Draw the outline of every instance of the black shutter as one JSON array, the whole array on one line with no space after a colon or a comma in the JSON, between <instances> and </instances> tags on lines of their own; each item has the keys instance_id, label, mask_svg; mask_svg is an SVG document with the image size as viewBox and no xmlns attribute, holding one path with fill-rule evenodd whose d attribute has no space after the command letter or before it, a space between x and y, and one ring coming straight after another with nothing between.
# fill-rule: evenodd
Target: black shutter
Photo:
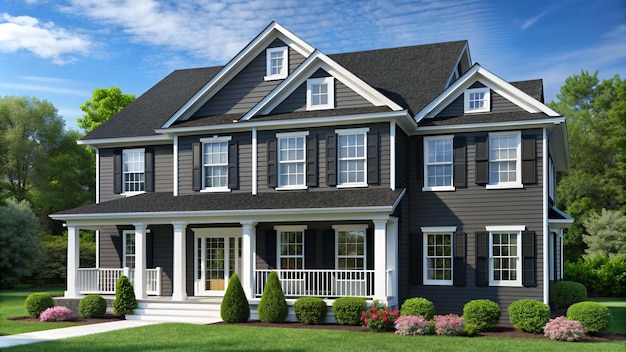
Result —
<instances>
[{"instance_id":1,"label":"black shutter","mask_svg":"<svg viewBox=\"0 0 626 352\"><path fill-rule=\"evenodd\" d=\"M477 136L475 140L475 183L480 185L489 184L489 155L488 136L484 135L482 136Z\"/></svg>"},{"instance_id":2,"label":"black shutter","mask_svg":"<svg viewBox=\"0 0 626 352\"><path fill-rule=\"evenodd\" d=\"M522 137L522 149L521 153L522 157L522 184L536 184L536 143L534 135L526 135Z\"/></svg>"},{"instance_id":3,"label":"black shutter","mask_svg":"<svg viewBox=\"0 0 626 352\"><path fill-rule=\"evenodd\" d=\"M122 149L116 148L113 152L114 156L113 160L114 164L113 167L114 178L113 183L113 189L115 194L122 194L122 171L123 167L122 162L123 164L122 155Z\"/></svg>"},{"instance_id":4,"label":"black shutter","mask_svg":"<svg viewBox=\"0 0 626 352\"><path fill-rule=\"evenodd\" d=\"M337 143L336 134L331 134L326 136L326 184L329 186L337 186Z\"/></svg>"},{"instance_id":5,"label":"black shutter","mask_svg":"<svg viewBox=\"0 0 626 352\"><path fill-rule=\"evenodd\" d=\"M323 257L323 268L328 269L335 269L336 265L335 264L335 229L327 229L323 231L323 246L324 250Z\"/></svg>"},{"instance_id":6,"label":"black shutter","mask_svg":"<svg viewBox=\"0 0 626 352\"><path fill-rule=\"evenodd\" d=\"M154 175L154 149L151 147L146 147L144 155L145 161L145 191L148 192L155 192Z\"/></svg>"},{"instance_id":7,"label":"black shutter","mask_svg":"<svg viewBox=\"0 0 626 352\"><path fill-rule=\"evenodd\" d=\"M462 232L454 233L453 246L453 286L466 286L466 234Z\"/></svg>"},{"instance_id":8,"label":"black shutter","mask_svg":"<svg viewBox=\"0 0 626 352\"><path fill-rule=\"evenodd\" d=\"M307 171L307 176L306 185L309 187L318 187L318 143L316 135L311 135L307 137L306 165Z\"/></svg>"},{"instance_id":9,"label":"black shutter","mask_svg":"<svg viewBox=\"0 0 626 352\"><path fill-rule=\"evenodd\" d=\"M309 269L317 267L316 262L316 242L317 238L316 235L316 231L312 229L308 229L304 231L304 256L305 254L304 263L304 269Z\"/></svg>"},{"instance_id":10,"label":"black shutter","mask_svg":"<svg viewBox=\"0 0 626 352\"><path fill-rule=\"evenodd\" d=\"M202 158L201 143L197 142L192 144L192 191L200 191L202 188Z\"/></svg>"},{"instance_id":11,"label":"black shutter","mask_svg":"<svg viewBox=\"0 0 626 352\"><path fill-rule=\"evenodd\" d=\"M424 157L424 144L423 137L416 137L417 141L415 147L417 160L416 165L417 165L416 176L417 181L419 186L425 186L424 177L424 166L425 162Z\"/></svg>"},{"instance_id":12,"label":"black shutter","mask_svg":"<svg viewBox=\"0 0 626 352\"><path fill-rule=\"evenodd\" d=\"M367 183L372 185L380 183L379 166L379 139L378 132L374 131L367 134Z\"/></svg>"},{"instance_id":13,"label":"black shutter","mask_svg":"<svg viewBox=\"0 0 626 352\"><path fill-rule=\"evenodd\" d=\"M237 189L239 185L238 181L239 181L238 145L238 141L230 141L228 147L228 187L231 189Z\"/></svg>"},{"instance_id":14,"label":"black shutter","mask_svg":"<svg viewBox=\"0 0 626 352\"><path fill-rule=\"evenodd\" d=\"M523 231L522 234L522 282L524 287L534 287L536 284L535 280L536 278L536 267L535 254L536 250L535 245L535 231Z\"/></svg>"},{"instance_id":15,"label":"black shutter","mask_svg":"<svg viewBox=\"0 0 626 352\"><path fill-rule=\"evenodd\" d=\"M276 247L277 245L276 240L277 234L276 230L265 230L265 239L266 263L269 269L275 269L277 266L276 259L277 253Z\"/></svg>"},{"instance_id":16,"label":"black shutter","mask_svg":"<svg viewBox=\"0 0 626 352\"><path fill-rule=\"evenodd\" d=\"M366 259L367 265L366 270L374 270L374 231L371 227L366 230Z\"/></svg>"},{"instance_id":17,"label":"black shutter","mask_svg":"<svg viewBox=\"0 0 626 352\"><path fill-rule=\"evenodd\" d=\"M453 185L456 187L466 187L466 137L454 137L453 142L453 178L454 176Z\"/></svg>"},{"instance_id":18,"label":"black shutter","mask_svg":"<svg viewBox=\"0 0 626 352\"><path fill-rule=\"evenodd\" d=\"M409 283L414 284L423 285L423 235L420 231L419 233L415 233L409 234L409 246L410 250L409 271Z\"/></svg>"},{"instance_id":19,"label":"black shutter","mask_svg":"<svg viewBox=\"0 0 626 352\"><path fill-rule=\"evenodd\" d=\"M489 236L487 232L477 232L475 240L476 240L476 286L481 286L481 287L489 285L488 272L488 258Z\"/></svg>"},{"instance_id":20,"label":"black shutter","mask_svg":"<svg viewBox=\"0 0 626 352\"><path fill-rule=\"evenodd\" d=\"M267 177L268 187L272 188L276 188L278 184L277 175L277 143L276 139L271 139L267 141Z\"/></svg>"},{"instance_id":21,"label":"black shutter","mask_svg":"<svg viewBox=\"0 0 626 352\"><path fill-rule=\"evenodd\" d=\"M153 242L154 244L152 232L147 232L146 235L146 268L154 268L154 255Z\"/></svg>"}]
</instances>

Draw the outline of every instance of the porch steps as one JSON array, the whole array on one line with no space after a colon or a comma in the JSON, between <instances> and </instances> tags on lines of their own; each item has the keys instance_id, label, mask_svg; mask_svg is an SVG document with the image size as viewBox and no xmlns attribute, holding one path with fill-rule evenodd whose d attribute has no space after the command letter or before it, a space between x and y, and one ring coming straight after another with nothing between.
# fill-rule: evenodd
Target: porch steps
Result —
<instances>
[{"instance_id":1,"label":"porch steps","mask_svg":"<svg viewBox=\"0 0 626 352\"><path fill-rule=\"evenodd\" d=\"M160 322L177 322L199 324L209 324L222 321L220 315L220 304L212 302L196 302L192 303L168 302L138 301L138 308L134 310L134 314L125 316L127 320L155 321Z\"/></svg>"}]
</instances>

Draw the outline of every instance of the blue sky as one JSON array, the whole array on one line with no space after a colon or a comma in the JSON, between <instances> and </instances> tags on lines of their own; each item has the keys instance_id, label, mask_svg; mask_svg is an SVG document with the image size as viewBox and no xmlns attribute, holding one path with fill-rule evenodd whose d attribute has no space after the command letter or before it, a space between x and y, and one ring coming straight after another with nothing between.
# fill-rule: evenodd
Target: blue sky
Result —
<instances>
[{"instance_id":1,"label":"blue sky","mask_svg":"<svg viewBox=\"0 0 626 352\"><path fill-rule=\"evenodd\" d=\"M600 77L626 76L626 0L590 0L537 1L479 0L401 1L322 0L310 1L284 0L216 0L4 0L0 9L0 96L30 96L50 101L64 118L68 128L77 129L76 118L83 116L79 106L90 98L93 88L116 86L138 96L175 69L223 65L274 19L320 51L328 54L468 39L473 60L507 81L544 78L546 101L554 100L565 78L582 70L600 71Z\"/></svg>"}]
</instances>

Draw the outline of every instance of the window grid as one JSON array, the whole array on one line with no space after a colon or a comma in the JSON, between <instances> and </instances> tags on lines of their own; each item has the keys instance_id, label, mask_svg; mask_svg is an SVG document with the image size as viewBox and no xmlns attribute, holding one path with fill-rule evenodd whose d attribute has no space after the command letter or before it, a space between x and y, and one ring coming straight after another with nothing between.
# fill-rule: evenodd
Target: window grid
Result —
<instances>
[{"instance_id":1,"label":"window grid","mask_svg":"<svg viewBox=\"0 0 626 352\"><path fill-rule=\"evenodd\" d=\"M228 185L228 142L224 141L220 142L204 143L204 188L226 188Z\"/></svg>"},{"instance_id":2,"label":"window grid","mask_svg":"<svg viewBox=\"0 0 626 352\"><path fill-rule=\"evenodd\" d=\"M476 110L483 109L485 106L486 100L485 102L485 97L486 93L483 91L479 92L470 92L469 95L469 109L472 110Z\"/></svg>"},{"instance_id":3,"label":"window grid","mask_svg":"<svg viewBox=\"0 0 626 352\"><path fill-rule=\"evenodd\" d=\"M494 281L518 281L518 265L519 261L518 246L518 233L513 232L513 233L491 233L492 243L491 247L492 253L492 275Z\"/></svg>"},{"instance_id":4,"label":"window grid","mask_svg":"<svg viewBox=\"0 0 626 352\"><path fill-rule=\"evenodd\" d=\"M361 270L365 269L365 230L357 230L355 231L338 231L337 236L337 259L337 269L348 270Z\"/></svg>"},{"instance_id":5,"label":"window grid","mask_svg":"<svg viewBox=\"0 0 626 352\"><path fill-rule=\"evenodd\" d=\"M295 137L279 138L279 187L301 186L305 186L305 136L299 136Z\"/></svg>"},{"instance_id":6,"label":"window grid","mask_svg":"<svg viewBox=\"0 0 626 352\"><path fill-rule=\"evenodd\" d=\"M517 182L517 163L519 142L517 135L508 135L506 136L494 136L490 137L489 145L490 151L489 161L490 177L490 183L494 184L499 183L513 183Z\"/></svg>"},{"instance_id":7,"label":"window grid","mask_svg":"<svg viewBox=\"0 0 626 352\"><path fill-rule=\"evenodd\" d=\"M427 182L426 187L441 187L452 186L453 155L452 138L447 139L429 140L426 141L426 170L427 174L426 181Z\"/></svg>"},{"instance_id":8,"label":"window grid","mask_svg":"<svg viewBox=\"0 0 626 352\"><path fill-rule=\"evenodd\" d=\"M143 150L124 150L123 155L123 166L124 192L141 192L145 191L145 165L144 163L145 159Z\"/></svg>"},{"instance_id":9,"label":"window grid","mask_svg":"<svg viewBox=\"0 0 626 352\"><path fill-rule=\"evenodd\" d=\"M431 233L426 235L426 279L435 283L442 283L451 282L452 278L452 233Z\"/></svg>"},{"instance_id":10,"label":"window grid","mask_svg":"<svg viewBox=\"0 0 626 352\"><path fill-rule=\"evenodd\" d=\"M135 249L136 251L135 242L135 234L131 232L124 232L124 262L125 260L124 266L134 270L135 267Z\"/></svg>"},{"instance_id":11,"label":"window grid","mask_svg":"<svg viewBox=\"0 0 626 352\"><path fill-rule=\"evenodd\" d=\"M304 235L303 231L284 231L280 233L280 269L303 269L304 257L304 243L303 241Z\"/></svg>"},{"instance_id":12,"label":"window grid","mask_svg":"<svg viewBox=\"0 0 626 352\"><path fill-rule=\"evenodd\" d=\"M224 238L214 238L208 237L205 241L205 265L206 263L205 272L205 288L209 288L212 290L225 290L225 284L224 280L225 278L225 242Z\"/></svg>"},{"instance_id":13,"label":"window grid","mask_svg":"<svg viewBox=\"0 0 626 352\"><path fill-rule=\"evenodd\" d=\"M311 106L328 105L328 83L321 83L319 84L311 84Z\"/></svg>"},{"instance_id":14,"label":"window grid","mask_svg":"<svg viewBox=\"0 0 626 352\"><path fill-rule=\"evenodd\" d=\"M283 55L283 51L274 51L270 53L270 74L273 75L281 75L284 66L283 65L284 58Z\"/></svg>"},{"instance_id":15,"label":"window grid","mask_svg":"<svg viewBox=\"0 0 626 352\"><path fill-rule=\"evenodd\" d=\"M366 184L366 134L362 133L354 134L338 135L339 184Z\"/></svg>"}]
</instances>

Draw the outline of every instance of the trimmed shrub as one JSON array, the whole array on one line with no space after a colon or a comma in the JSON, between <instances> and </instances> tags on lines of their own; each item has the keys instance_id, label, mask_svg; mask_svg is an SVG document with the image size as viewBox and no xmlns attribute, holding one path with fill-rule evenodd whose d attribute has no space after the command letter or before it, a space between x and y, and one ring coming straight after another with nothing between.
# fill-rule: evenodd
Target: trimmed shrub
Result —
<instances>
[{"instance_id":1,"label":"trimmed shrub","mask_svg":"<svg viewBox=\"0 0 626 352\"><path fill-rule=\"evenodd\" d=\"M258 306L258 316L261 321L267 323L281 323L288 317L288 308L279 278L275 271L272 271L269 275Z\"/></svg>"},{"instance_id":2,"label":"trimmed shrub","mask_svg":"<svg viewBox=\"0 0 626 352\"><path fill-rule=\"evenodd\" d=\"M394 325L396 330L396 334L405 336L426 335L432 333L434 330L433 322L424 318L423 316L413 316L410 315L406 316L400 316L396 318Z\"/></svg>"},{"instance_id":3,"label":"trimmed shrub","mask_svg":"<svg viewBox=\"0 0 626 352\"><path fill-rule=\"evenodd\" d=\"M582 284L578 282L570 281L561 281L553 284L551 288L550 296L550 300L554 303L561 307L565 308L571 306L572 304L584 301L587 299L587 291L586 287Z\"/></svg>"},{"instance_id":4,"label":"trimmed shrub","mask_svg":"<svg viewBox=\"0 0 626 352\"><path fill-rule=\"evenodd\" d=\"M388 307L383 308L371 307L364 311L363 311L360 319L362 324L363 325L377 332L382 331L389 331L393 329L395 320L399 315L399 310L392 310Z\"/></svg>"},{"instance_id":5,"label":"trimmed shrub","mask_svg":"<svg viewBox=\"0 0 626 352\"><path fill-rule=\"evenodd\" d=\"M606 330L610 327L612 319L612 315L607 307L597 302L580 302L574 304L567 309L567 319L580 322L588 333L593 334Z\"/></svg>"},{"instance_id":6,"label":"trimmed shrub","mask_svg":"<svg viewBox=\"0 0 626 352\"><path fill-rule=\"evenodd\" d=\"M313 324L318 325L326 319L327 312L327 308L326 304L322 298L316 297L299 297L294 303L294 309L297 320L302 323L309 325Z\"/></svg>"},{"instance_id":7,"label":"trimmed shrub","mask_svg":"<svg viewBox=\"0 0 626 352\"><path fill-rule=\"evenodd\" d=\"M435 333L438 335L459 336L464 335L465 331L464 326L464 322L461 317L455 314L449 314L447 315L435 315L433 320L435 328Z\"/></svg>"},{"instance_id":8,"label":"trimmed shrub","mask_svg":"<svg viewBox=\"0 0 626 352\"><path fill-rule=\"evenodd\" d=\"M435 312L435 307L432 302L425 298L419 297L414 298L410 298L405 300L401 307L401 314L406 316L410 315L417 316L422 316L428 320L432 320Z\"/></svg>"},{"instance_id":9,"label":"trimmed shrub","mask_svg":"<svg viewBox=\"0 0 626 352\"><path fill-rule=\"evenodd\" d=\"M567 319L563 316L555 318L549 321L544 328L544 336L545 336L553 340L570 341L568 342L578 341L582 339L586 332L583 326L580 322Z\"/></svg>"},{"instance_id":10,"label":"trimmed shrub","mask_svg":"<svg viewBox=\"0 0 626 352\"><path fill-rule=\"evenodd\" d=\"M69 308L61 306L56 306L47 309L42 312L40 316L40 321L45 322L56 322L70 320L73 318L73 313Z\"/></svg>"},{"instance_id":11,"label":"trimmed shrub","mask_svg":"<svg viewBox=\"0 0 626 352\"><path fill-rule=\"evenodd\" d=\"M42 312L49 308L54 307L54 301L51 295L47 293L41 292L33 293L28 295L25 301L25 308L27 312L31 317L38 318Z\"/></svg>"},{"instance_id":12,"label":"trimmed shrub","mask_svg":"<svg viewBox=\"0 0 626 352\"><path fill-rule=\"evenodd\" d=\"M479 299L477 300L472 300L464 305L462 318L466 324L471 324L475 325L479 332L482 331L489 331L498 323L501 316L501 312L497 303L487 299Z\"/></svg>"},{"instance_id":13,"label":"trimmed shrub","mask_svg":"<svg viewBox=\"0 0 626 352\"><path fill-rule=\"evenodd\" d=\"M237 323L246 322L250 317L250 307L241 283L237 274L235 273L230 278L227 288L220 306L220 315L223 320L230 323Z\"/></svg>"},{"instance_id":14,"label":"trimmed shrub","mask_svg":"<svg viewBox=\"0 0 626 352\"><path fill-rule=\"evenodd\" d=\"M472 323L464 323L464 332L465 336L472 337L477 336L480 331L479 330L477 325Z\"/></svg>"},{"instance_id":15,"label":"trimmed shrub","mask_svg":"<svg viewBox=\"0 0 626 352\"><path fill-rule=\"evenodd\" d=\"M104 316L106 312L107 304L105 299L99 295L93 294L92 295L88 295L81 299L79 303L79 312L81 317L86 318L100 318Z\"/></svg>"},{"instance_id":16,"label":"trimmed shrub","mask_svg":"<svg viewBox=\"0 0 626 352\"><path fill-rule=\"evenodd\" d=\"M512 302L508 308L509 320L517 330L533 333L541 333L544 327L550 319L550 310L549 306L537 300L531 299L522 299Z\"/></svg>"},{"instance_id":17,"label":"trimmed shrub","mask_svg":"<svg viewBox=\"0 0 626 352\"><path fill-rule=\"evenodd\" d=\"M366 302L364 298L352 297L341 297L334 301L332 308L335 318L338 324L343 325L359 325L361 321L362 312L366 310Z\"/></svg>"},{"instance_id":18,"label":"trimmed shrub","mask_svg":"<svg viewBox=\"0 0 626 352\"><path fill-rule=\"evenodd\" d=\"M133 314L135 308L137 308L137 302L132 284L127 276L121 275L117 281L115 296L115 299L113 304L114 312L115 314L124 315Z\"/></svg>"}]
</instances>

